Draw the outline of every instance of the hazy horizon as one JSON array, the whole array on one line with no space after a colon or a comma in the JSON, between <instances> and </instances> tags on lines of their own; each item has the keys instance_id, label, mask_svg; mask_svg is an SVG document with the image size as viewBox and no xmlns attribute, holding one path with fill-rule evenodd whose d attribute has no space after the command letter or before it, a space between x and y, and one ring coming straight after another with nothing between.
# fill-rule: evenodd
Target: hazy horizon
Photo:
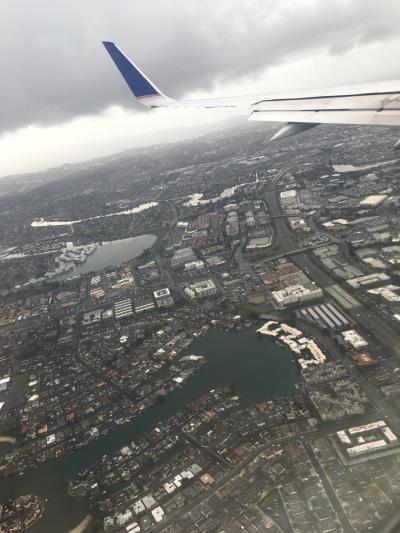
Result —
<instances>
[{"instance_id":1,"label":"hazy horizon","mask_svg":"<svg viewBox=\"0 0 400 533\"><path fill-rule=\"evenodd\" d=\"M163 147L197 139L214 133L232 130L238 127L247 125L257 127L257 124L249 122L245 116L239 116L208 123L203 126L188 126L180 128L166 129L135 138L123 138L124 142L121 146L119 138L115 139L115 144L110 140L104 141L98 145L93 147L93 155L88 154L81 157L76 153L73 159L57 162L56 164L45 167L39 167L28 172L0 175L0 181L21 177L26 175L46 173L56 169L68 166L81 165L106 158L117 156L132 151L136 149L156 147ZM266 136L268 136L271 125L264 124L266 131ZM96 153L100 147L101 153Z\"/></svg>"}]
</instances>

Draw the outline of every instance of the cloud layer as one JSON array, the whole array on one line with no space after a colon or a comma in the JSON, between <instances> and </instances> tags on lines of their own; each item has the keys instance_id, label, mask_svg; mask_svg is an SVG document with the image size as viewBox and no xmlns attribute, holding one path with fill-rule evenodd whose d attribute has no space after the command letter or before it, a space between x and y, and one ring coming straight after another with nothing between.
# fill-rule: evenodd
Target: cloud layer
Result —
<instances>
[{"instance_id":1,"label":"cloud layer","mask_svg":"<svg viewBox=\"0 0 400 533\"><path fill-rule=\"evenodd\" d=\"M394 39L397 35L400 16L400 1L386 0L382 5L375 0L238 0L154 0L150 2L126 0L83 0L79 2L67 0L2 0L0 7L1 28L0 35L0 66L2 74L0 86L0 133L33 124L42 125L58 124L79 116L97 114L113 104L132 107L132 98L101 45L101 40L115 40L166 93L176 97L195 90L207 91L218 85L253 76L267 67L324 51L330 55L343 54L349 50L374 42ZM386 58L372 74L365 65L356 65L365 78L391 77L399 56Z\"/></svg>"}]
</instances>

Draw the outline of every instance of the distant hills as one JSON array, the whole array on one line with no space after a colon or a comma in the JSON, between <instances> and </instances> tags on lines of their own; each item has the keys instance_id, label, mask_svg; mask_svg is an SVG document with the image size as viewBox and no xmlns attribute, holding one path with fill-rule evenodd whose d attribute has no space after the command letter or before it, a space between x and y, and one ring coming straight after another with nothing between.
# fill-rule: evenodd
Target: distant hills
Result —
<instances>
[{"instance_id":1,"label":"distant hills","mask_svg":"<svg viewBox=\"0 0 400 533\"><path fill-rule=\"evenodd\" d=\"M214 133L247 125L255 127L256 125L247 121L247 117L242 116L238 116L214 123L201 126L174 129L162 131L157 133L157 142L154 141L155 134L148 134L140 137L141 146L132 148L109 155L98 158L71 164L67 163L60 166L33 173L19 174L5 176L0 179L0 196L10 195L21 193L26 193L36 188L49 183L59 181L71 176L78 177L77 175L86 171L92 171L97 168L119 159L126 159L126 157L138 155L144 155L149 152L149 148L159 147L166 148L168 144L176 143ZM137 144L133 140L131 144Z\"/></svg>"}]
</instances>

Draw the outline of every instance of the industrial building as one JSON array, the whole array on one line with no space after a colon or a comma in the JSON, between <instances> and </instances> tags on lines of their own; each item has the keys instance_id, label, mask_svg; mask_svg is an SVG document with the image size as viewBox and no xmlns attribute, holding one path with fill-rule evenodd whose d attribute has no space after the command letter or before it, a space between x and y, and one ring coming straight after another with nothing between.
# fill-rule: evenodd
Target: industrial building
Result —
<instances>
[{"instance_id":1,"label":"industrial building","mask_svg":"<svg viewBox=\"0 0 400 533\"><path fill-rule=\"evenodd\" d=\"M358 366L363 367L368 366L372 366L378 363L378 362L372 355L365 351L352 355L352 359L354 363Z\"/></svg>"},{"instance_id":2,"label":"industrial building","mask_svg":"<svg viewBox=\"0 0 400 533\"><path fill-rule=\"evenodd\" d=\"M294 205L298 204L298 192L295 190L288 190L286 191L282 191L280 194L280 203L283 209L289 208L294 206Z\"/></svg>"},{"instance_id":3,"label":"industrial building","mask_svg":"<svg viewBox=\"0 0 400 533\"><path fill-rule=\"evenodd\" d=\"M246 250L249 251L265 248L269 247L271 245L272 239L272 234L271 236L267 236L256 238L250 239L247 245L246 246Z\"/></svg>"},{"instance_id":4,"label":"industrial building","mask_svg":"<svg viewBox=\"0 0 400 533\"><path fill-rule=\"evenodd\" d=\"M290 226L293 231L308 233L312 230L310 227L303 218L299 217L290 217L288 220Z\"/></svg>"},{"instance_id":5,"label":"industrial building","mask_svg":"<svg viewBox=\"0 0 400 533\"><path fill-rule=\"evenodd\" d=\"M360 201L359 206L362 207L373 208L378 206L384 202L387 197L387 195L383 194L378 194L376 195L372 195L368 196L362 200Z\"/></svg>"},{"instance_id":6,"label":"industrial building","mask_svg":"<svg viewBox=\"0 0 400 533\"><path fill-rule=\"evenodd\" d=\"M319 326L326 327L335 331L349 326L349 320L339 310L334 304L329 302L329 303L317 305L298 310L295 314L300 318L302 318L314 323Z\"/></svg>"},{"instance_id":7,"label":"industrial building","mask_svg":"<svg viewBox=\"0 0 400 533\"><path fill-rule=\"evenodd\" d=\"M207 280L201 281L190 285L184 289L185 295L191 299L195 299L209 297L214 295L218 292L216 286L212 278Z\"/></svg>"},{"instance_id":8,"label":"industrial building","mask_svg":"<svg viewBox=\"0 0 400 533\"><path fill-rule=\"evenodd\" d=\"M284 289L272 292L271 294L277 307L281 309L287 307L288 305L301 303L318 299L323 297L323 292L315 283L311 282L306 285L298 284L289 286Z\"/></svg>"},{"instance_id":9,"label":"industrial building","mask_svg":"<svg viewBox=\"0 0 400 533\"><path fill-rule=\"evenodd\" d=\"M387 302L390 303L400 303L400 287L393 285L386 285L386 286L373 289L369 289L367 292L370 294L379 296Z\"/></svg>"},{"instance_id":10,"label":"industrial building","mask_svg":"<svg viewBox=\"0 0 400 533\"><path fill-rule=\"evenodd\" d=\"M181 267L186 263L188 263L192 261L196 261L197 259L191 247L186 247L175 251L173 256L171 259L171 267L174 269Z\"/></svg>"},{"instance_id":11,"label":"industrial building","mask_svg":"<svg viewBox=\"0 0 400 533\"><path fill-rule=\"evenodd\" d=\"M155 290L153 294L157 305L157 307L169 307L173 305L174 301L172 297L168 288L164 288L156 291Z\"/></svg>"},{"instance_id":12,"label":"industrial building","mask_svg":"<svg viewBox=\"0 0 400 533\"><path fill-rule=\"evenodd\" d=\"M356 350L367 346L369 344L368 343L359 333L354 330L348 330L344 332L342 332L342 336L344 340L345 344Z\"/></svg>"},{"instance_id":13,"label":"industrial building","mask_svg":"<svg viewBox=\"0 0 400 533\"><path fill-rule=\"evenodd\" d=\"M366 286L381 282L387 281L391 278L387 274L383 273L374 273L361 276L357 277L346 281L346 283L354 289L358 289Z\"/></svg>"},{"instance_id":14,"label":"industrial building","mask_svg":"<svg viewBox=\"0 0 400 533\"><path fill-rule=\"evenodd\" d=\"M195 260L197 261L192 261L188 263L185 263L184 267L186 271L200 270L204 270L205 266L204 262L201 260Z\"/></svg>"}]
</instances>

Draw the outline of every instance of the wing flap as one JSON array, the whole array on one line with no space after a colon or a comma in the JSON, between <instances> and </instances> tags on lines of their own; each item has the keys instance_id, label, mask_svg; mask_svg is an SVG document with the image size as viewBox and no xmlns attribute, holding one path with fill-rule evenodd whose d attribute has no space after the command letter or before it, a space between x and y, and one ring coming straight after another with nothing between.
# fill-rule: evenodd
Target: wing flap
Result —
<instances>
[{"instance_id":1,"label":"wing flap","mask_svg":"<svg viewBox=\"0 0 400 533\"><path fill-rule=\"evenodd\" d=\"M400 125L400 93L387 93L317 96L293 98L265 99L256 103L250 116L250 120L261 121L280 121L295 123L326 123L386 125Z\"/></svg>"},{"instance_id":2,"label":"wing flap","mask_svg":"<svg viewBox=\"0 0 400 533\"><path fill-rule=\"evenodd\" d=\"M335 124L353 124L368 125L391 126L400 126L400 110L384 110L380 111L374 110L342 110L286 111L264 111L254 110L250 115L249 120L258 121L284 122L293 123L309 123L318 124L322 123Z\"/></svg>"}]
</instances>

